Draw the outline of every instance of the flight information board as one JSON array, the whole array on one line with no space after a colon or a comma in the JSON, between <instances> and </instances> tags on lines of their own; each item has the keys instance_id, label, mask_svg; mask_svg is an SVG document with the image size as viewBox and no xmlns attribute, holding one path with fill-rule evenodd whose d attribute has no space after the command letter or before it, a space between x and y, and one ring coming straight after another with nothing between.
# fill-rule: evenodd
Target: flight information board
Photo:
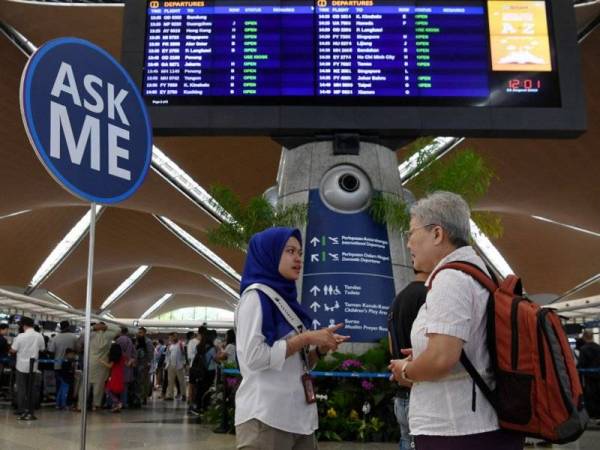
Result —
<instances>
[{"instance_id":1,"label":"flight information board","mask_svg":"<svg viewBox=\"0 0 600 450\"><path fill-rule=\"evenodd\" d=\"M559 107L561 99L550 17L550 4L543 0L434 0L424 1L372 0L298 0L280 1L264 0L242 1L223 0L185 1L152 0L147 5L142 91L150 105L288 104L293 105L426 105Z\"/></svg>"}]
</instances>

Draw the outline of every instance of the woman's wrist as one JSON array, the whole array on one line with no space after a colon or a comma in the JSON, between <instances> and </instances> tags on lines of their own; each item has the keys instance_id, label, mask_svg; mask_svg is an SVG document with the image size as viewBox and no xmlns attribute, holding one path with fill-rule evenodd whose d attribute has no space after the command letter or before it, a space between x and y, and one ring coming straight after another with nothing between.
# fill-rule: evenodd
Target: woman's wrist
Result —
<instances>
[{"instance_id":1,"label":"woman's wrist","mask_svg":"<svg viewBox=\"0 0 600 450\"><path fill-rule=\"evenodd\" d=\"M300 351L307 345L305 333L303 333L292 337L287 340L287 356L289 356Z\"/></svg>"}]
</instances>

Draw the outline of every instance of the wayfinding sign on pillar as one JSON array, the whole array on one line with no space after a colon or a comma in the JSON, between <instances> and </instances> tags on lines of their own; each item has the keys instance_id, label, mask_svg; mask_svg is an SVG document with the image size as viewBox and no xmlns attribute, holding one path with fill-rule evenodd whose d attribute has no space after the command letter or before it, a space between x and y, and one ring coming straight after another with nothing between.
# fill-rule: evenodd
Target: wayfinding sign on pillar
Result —
<instances>
[{"instance_id":1,"label":"wayfinding sign on pillar","mask_svg":"<svg viewBox=\"0 0 600 450\"><path fill-rule=\"evenodd\" d=\"M69 192L91 204L86 302L84 369L83 380L84 386L88 386L90 330L96 203L114 204L129 198L142 184L148 171L152 154L152 129L144 102L130 76L112 56L101 48L85 40L74 38L59 38L46 43L31 56L22 74L20 90L21 112L25 128L34 151L50 175ZM86 408L83 408L81 432L81 448L85 450ZM84 388L82 405L86 405L88 390Z\"/></svg>"},{"instance_id":2,"label":"wayfinding sign on pillar","mask_svg":"<svg viewBox=\"0 0 600 450\"><path fill-rule=\"evenodd\" d=\"M337 212L327 207L322 200L318 190L314 189L309 192L309 207L305 249L304 275L302 289L303 304L307 305L313 314L312 328L316 329L342 322L346 324L342 333L351 336L352 342L376 342L387 334L387 313L395 292L387 229L373 221L367 210L350 214Z\"/></svg>"}]
</instances>

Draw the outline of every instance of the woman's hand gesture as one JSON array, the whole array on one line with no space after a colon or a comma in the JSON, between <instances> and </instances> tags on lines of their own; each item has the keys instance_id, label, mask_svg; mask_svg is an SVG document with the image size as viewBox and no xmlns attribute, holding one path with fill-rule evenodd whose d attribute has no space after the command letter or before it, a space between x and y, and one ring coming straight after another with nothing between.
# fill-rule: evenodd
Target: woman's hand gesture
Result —
<instances>
[{"instance_id":1,"label":"woman's hand gesture","mask_svg":"<svg viewBox=\"0 0 600 450\"><path fill-rule=\"evenodd\" d=\"M334 351L337 349L338 345L348 340L351 336L346 336L335 333L344 326L344 323L340 323L330 327L306 332L307 342L310 345L318 346L320 351L325 354L328 351Z\"/></svg>"}]
</instances>

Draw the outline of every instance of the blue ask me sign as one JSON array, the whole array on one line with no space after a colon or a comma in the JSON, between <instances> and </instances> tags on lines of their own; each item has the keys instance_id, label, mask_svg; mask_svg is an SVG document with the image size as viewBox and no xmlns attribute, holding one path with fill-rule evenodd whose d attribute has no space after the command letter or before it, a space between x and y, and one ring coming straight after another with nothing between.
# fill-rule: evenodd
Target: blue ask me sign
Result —
<instances>
[{"instance_id":1,"label":"blue ask me sign","mask_svg":"<svg viewBox=\"0 0 600 450\"><path fill-rule=\"evenodd\" d=\"M312 328L316 329L342 322L346 323L342 333L350 335L353 342L375 342L387 334L387 312L395 294L394 282L387 231L386 227L375 223L367 211L350 214L342 214L329 209L323 202L317 190L312 190L309 195L308 221L305 248L302 302L311 309L313 316Z\"/></svg>"},{"instance_id":2,"label":"blue ask me sign","mask_svg":"<svg viewBox=\"0 0 600 450\"><path fill-rule=\"evenodd\" d=\"M31 143L37 155L55 180L74 195L88 201L109 204L120 202L132 195L142 183L148 171L152 153L152 129L144 103L131 77L117 61L103 49L85 40L74 38L59 38L46 43L32 55L23 73L20 92L21 107L24 124Z\"/></svg>"}]
</instances>

